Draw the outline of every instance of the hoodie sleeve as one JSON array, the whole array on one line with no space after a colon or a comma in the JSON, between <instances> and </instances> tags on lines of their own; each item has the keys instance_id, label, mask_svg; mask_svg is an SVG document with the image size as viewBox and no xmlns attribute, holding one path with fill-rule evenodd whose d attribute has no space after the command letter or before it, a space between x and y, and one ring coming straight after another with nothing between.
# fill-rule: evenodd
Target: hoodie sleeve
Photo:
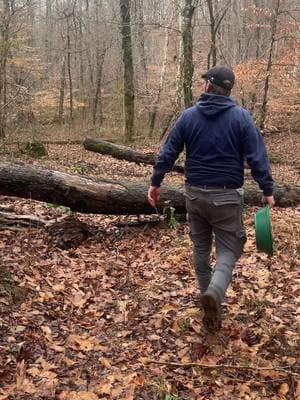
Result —
<instances>
[{"instance_id":1,"label":"hoodie sleeve","mask_svg":"<svg viewBox=\"0 0 300 400\"><path fill-rule=\"evenodd\" d=\"M152 186L159 187L166 173L171 171L177 158L182 151L184 147L185 117L184 112L178 119L175 124L168 137L159 154L153 170L151 181Z\"/></svg>"},{"instance_id":2,"label":"hoodie sleeve","mask_svg":"<svg viewBox=\"0 0 300 400\"><path fill-rule=\"evenodd\" d=\"M272 176L270 164L269 162L265 145L263 138L261 134L255 125L254 121L248 112L246 115L246 124L244 128L243 143L243 148L244 156L251 170L252 176L259 186L265 196L273 196L273 189L274 184Z\"/></svg>"}]
</instances>

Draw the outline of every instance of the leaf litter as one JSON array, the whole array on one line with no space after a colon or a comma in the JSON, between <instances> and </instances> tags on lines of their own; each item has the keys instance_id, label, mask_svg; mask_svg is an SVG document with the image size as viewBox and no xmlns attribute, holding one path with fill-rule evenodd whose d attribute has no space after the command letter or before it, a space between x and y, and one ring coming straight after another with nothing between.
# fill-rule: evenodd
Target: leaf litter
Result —
<instances>
[{"instance_id":1,"label":"leaf litter","mask_svg":"<svg viewBox=\"0 0 300 400\"><path fill-rule=\"evenodd\" d=\"M0 344L0 399L46 399L77 400L116 399L132 400L181 399L300 399L300 340L299 336L300 314L299 256L300 252L300 208L276 209L271 212L276 250L273 258L256 252L253 224L254 207L245 209L245 222L248 234L248 240L244 254L237 264L232 285L228 292L224 306L225 315L222 332L211 336L203 330L187 225L182 223L174 230L162 224L156 227L126 227L126 223L136 217L116 217L93 215L78 215L81 221L98 229L100 233L88 238L78 248L60 249L49 238L49 232L40 229L0 230L1 266L9 271L16 285L27 293L19 305L1 295ZM114 178L131 175L133 180L148 177L152 168L139 166L84 152L71 146L62 164L59 146L51 146L51 159L41 161L45 166L66 171L80 158L81 168L87 168L90 175ZM47 219L60 218L64 212L30 200L3 198L1 204L11 206L20 214L34 214ZM169 181L182 182L174 174ZM126 222L121 228L120 221Z\"/></svg>"}]
</instances>

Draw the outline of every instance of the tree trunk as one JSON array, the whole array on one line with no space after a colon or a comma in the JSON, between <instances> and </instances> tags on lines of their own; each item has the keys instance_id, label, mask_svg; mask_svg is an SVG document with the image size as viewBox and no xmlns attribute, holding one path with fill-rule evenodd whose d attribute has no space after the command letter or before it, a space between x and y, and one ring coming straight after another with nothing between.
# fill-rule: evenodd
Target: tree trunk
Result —
<instances>
[{"instance_id":1,"label":"tree trunk","mask_svg":"<svg viewBox=\"0 0 300 400\"><path fill-rule=\"evenodd\" d=\"M183 98L183 49L182 36L181 36L179 44L178 59L178 63L176 79L176 95L175 102L174 119L178 119L177 118L180 113L182 108ZM182 26L183 22L182 18L182 14L180 11L179 18L179 29L181 33L182 31ZM181 7L182 5L183 0L178 1Z\"/></svg>"},{"instance_id":2,"label":"tree trunk","mask_svg":"<svg viewBox=\"0 0 300 400\"><path fill-rule=\"evenodd\" d=\"M110 155L115 158L135 163L140 164L154 165L156 161L157 157L157 153L144 153L136 151L128 147L111 143L111 138L109 141L104 139L97 139L87 138L83 143L83 145L86 150L98 153L105 155ZM270 162L279 164L283 163L287 163L276 155L268 154ZM175 164L172 171L183 174L184 172L184 166L179 164ZM249 168L246 162L245 164L245 169ZM46 144L49 142L44 142L42 143ZM295 166L295 163L290 164ZM60 141L59 144L64 143Z\"/></svg>"},{"instance_id":3,"label":"tree trunk","mask_svg":"<svg viewBox=\"0 0 300 400\"><path fill-rule=\"evenodd\" d=\"M209 69L217 64L217 34L220 29L221 24L225 16L229 9L229 5L231 0L229 0L227 4L224 5L222 9L218 10L217 8L219 3L211 0L206 0L206 1L208 7L210 23L211 46L208 56L207 63L208 70ZM212 64L210 63L212 58ZM214 8L215 5L215 10Z\"/></svg>"},{"instance_id":4,"label":"tree trunk","mask_svg":"<svg viewBox=\"0 0 300 400\"><path fill-rule=\"evenodd\" d=\"M131 0L120 0L121 29L122 39L123 58L124 68L124 111L125 125L124 123L125 142L128 143L133 142L135 133L134 127L135 111L135 105L134 98L135 100L134 87L134 73L133 64L132 47L131 30L130 7Z\"/></svg>"},{"instance_id":5,"label":"tree trunk","mask_svg":"<svg viewBox=\"0 0 300 400\"><path fill-rule=\"evenodd\" d=\"M217 64L217 56L216 35L216 29L215 27L216 23L214 13L213 4L212 0L206 0L209 12L210 20L210 25L211 43L211 47L208 56L207 64L207 68L209 69ZM212 60L212 65L211 62L211 58Z\"/></svg>"},{"instance_id":6,"label":"tree trunk","mask_svg":"<svg viewBox=\"0 0 300 400\"><path fill-rule=\"evenodd\" d=\"M131 149L127 147L111 143L107 141L99 139L95 139L87 138L83 144L85 149L91 151L99 153L105 155L110 155L118 159L136 163L139 164L143 164L154 165L156 161L157 155L156 153L149 153L145 154ZM174 165L173 172L184 173L184 167L180 165Z\"/></svg>"},{"instance_id":7,"label":"tree trunk","mask_svg":"<svg viewBox=\"0 0 300 400\"><path fill-rule=\"evenodd\" d=\"M96 38L95 42L96 48L95 47L96 55L96 69L95 73L96 77L95 88L95 93L93 101L92 114L93 125L96 125L98 110L99 112L99 117L98 119L101 126L103 120L102 103L101 90L102 82L103 68L105 57L106 48L101 50L100 39L100 33L98 30L96 33ZM96 26L99 27L101 23L100 22L99 13L100 15L100 5L97 0L95 3L95 18Z\"/></svg>"},{"instance_id":8,"label":"tree trunk","mask_svg":"<svg viewBox=\"0 0 300 400\"><path fill-rule=\"evenodd\" d=\"M104 54L100 54L100 50L98 49L97 48L96 61L96 84L95 95L93 103L93 116L92 114L93 121L93 125L96 125L98 111L99 109L99 124L101 125L103 121L102 101L101 94L101 90L102 76L104 60Z\"/></svg>"},{"instance_id":9,"label":"tree trunk","mask_svg":"<svg viewBox=\"0 0 300 400\"><path fill-rule=\"evenodd\" d=\"M161 72L160 81L156 97L152 110L150 114L149 129L149 137L151 138L153 137L153 133L155 126L157 115L158 114L161 97L165 82L167 65L168 57L168 53L170 38L170 31L167 27L165 30L165 38L164 51L162 67ZM170 21L172 23L173 18L172 14Z\"/></svg>"},{"instance_id":10,"label":"tree trunk","mask_svg":"<svg viewBox=\"0 0 300 400\"><path fill-rule=\"evenodd\" d=\"M270 47L269 51L267 67L266 72L266 77L265 81L263 98L260 117L260 122L259 126L262 131L265 127L265 123L267 112L268 98L270 82L272 66L273 54L274 45L276 40L276 33L279 13L280 3L281 0L276 0L272 18L271 23L271 34Z\"/></svg>"},{"instance_id":11,"label":"tree trunk","mask_svg":"<svg viewBox=\"0 0 300 400\"><path fill-rule=\"evenodd\" d=\"M73 119L73 83L72 78L71 59L71 46L70 31L70 27L69 16L67 19L67 69L68 73L69 91L69 98L70 116L70 120L72 123Z\"/></svg>"},{"instance_id":12,"label":"tree trunk","mask_svg":"<svg viewBox=\"0 0 300 400\"><path fill-rule=\"evenodd\" d=\"M192 24L192 19L194 14L195 8L193 4L193 0L185 0L185 5L182 14L182 33L181 31L182 39L183 61L182 69L183 68L182 78L183 90L184 102L185 108L191 107L193 103L192 86L192 82L194 69L193 60L193 47Z\"/></svg>"},{"instance_id":13,"label":"tree trunk","mask_svg":"<svg viewBox=\"0 0 300 400\"><path fill-rule=\"evenodd\" d=\"M0 138L4 138L6 133L7 107L7 60L9 52L10 43L9 39L10 19L10 5L9 0L3 0L3 6L2 17L0 21Z\"/></svg>"},{"instance_id":14,"label":"tree trunk","mask_svg":"<svg viewBox=\"0 0 300 400\"><path fill-rule=\"evenodd\" d=\"M134 32L135 56L136 73L136 77L135 77L138 90L144 94L148 92L147 83L147 75L146 56L145 51L144 28L144 13L143 11L144 7L143 0L133 0L134 20L134 27L133 32Z\"/></svg>"},{"instance_id":15,"label":"tree trunk","mask_svg":"<svg viewBox=\"0 0 300 400\"><path fill-rule=\"evenodd\" d=\"M126 215L155 214L156 210L148 204L147 195L148 183L101 180L94 181L81 176L46 170L31 166L26 166L5 162L0 162L0 195L21 197L65 206L76 212L115 215ZM162 185L161 197L158 207L159 213L163 213L165 207L174 207L177 214L185 214L185 199L183 189ZM300 203L300 186L277 185L275 191L277 206L292 206ZM245 188L245 203L253 205L261 205L261 192L252 184Z\"/></svg>"},{"instance_id":16,"label":"tree trunk","mask_svg":"<svg viewBox=\"0 0 300 400\"><path fill-rule=\"evenodd\" d=\"M65 77L66 63L66 58L64 53L63 56L61 68L60 87L59 103L58 110L58 121L61 125L63 121L64 108L65 88L65 81L66 81Z\"/></svg>"},{"instance_id":17,"label":"tree trunk","mask_svg":"<svg viewBox=\"0 0 300 400\"><path fill-rule=\"evenodd\" d=\"M46 5L45 3L46 9L46 22L45 20L46 26L46 30L44 38L45 56L46 65L47 71L47 73L49 69L49 65L51 61L51 56L52 46L51 39L53 32L53 25L52 4L52 0L46 0Z\"/></svg>"}]
</instances>

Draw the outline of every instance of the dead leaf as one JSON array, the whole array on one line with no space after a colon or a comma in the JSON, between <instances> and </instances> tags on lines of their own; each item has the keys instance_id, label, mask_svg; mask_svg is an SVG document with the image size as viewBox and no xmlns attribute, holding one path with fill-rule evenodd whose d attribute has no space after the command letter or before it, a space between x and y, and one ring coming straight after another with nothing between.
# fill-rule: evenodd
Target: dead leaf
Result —
<instances>
[{"instance_id":1,"label":"dead leaf","mask_svg":"<svg viewBox=\"0 0 300 400\"><path fill-rule=\"evenodd\" d=\"M199 323L200 322L193 319L191 321L191 326L194 331L198 334L200 334L202 330L202 325Z\"/></svg>"},{"instance_id":2,"label":"dead leaf","mask_svg":"<svg viewBox=\"0 0 300 400\"><path fill-rule=\"evenodd\" d=\"M62 360L64 362L66 366L70 367L78 363L75 362L77 361L74 361L70 359L67 357L63 357Z\"/></svg>"},{"instance_id":3,"label":"dead leaf","mask_svg":"<svg viewBox=\"0 0 300 400\"><path fill-rule=\"evenodd\" d=\"M111 364L109 360L106 358L103 357L99 359L99 362L108 369L111 368Z\"/></svg>"},{"instance_id":4,"label":"dead leaf","mask_svg":"<svg viewBox=\"0 0 300 400\"><path fill-rule=\"evenodd\" d=\"M55 284L57 285L53 285L52 288L55 292L64 292L65 290L65 285L63 284Z\"/></svg>"},{"instance_id":5,"label":"dead leaf","mask_svg":"<svg viewBox=\"0 0 300 400\"><path fill-rule=\"evenodd\" d=\"M300 400L300 380L298 380L296 388L295 399L296 400Z\"/></svg>"},{"instance_id":6,"label":"dead leaf","mask_svg":"<svg viewBox=\"0 0 300 400\"><path fill-rule=\"evenodd\" d=\"M278 395L282 397L286 396L289 392L289 385L286 383L282 383L284 384L281 384L278 391Z\"/></svg>"},{"instance_id":7,"label":"dead leaf","mask_svg":"<svg viewBox=\"0 0 300 400\"><path fill-rule=\"evenodd\" d=\"M250 394L251 392L251 391L250 387L246 384L241 384L239 387L239 393L241 397L244 397L246 394Z\"/></svg>"},{"instance_id":8,"label":"dead leaf","mask_svg":"<svg viewBox=\"0 0 300 400\"><path fill-rule=\"evenodd\" d=\"M84 352L88 352L96 349L98 345L98 339L94 337L87 338L79 336L80 335L71 335L67 338L66 345L74 350L79 350Z\"/></svg>"},{"instance_id":9,"label":"dead leaf","mask_svg":"<svg viewBox=\"0 0 300 400\"><path fill-rule=\"evenodd\" d=\"M46 378L49 380L54 380L57 376L57 374L53 372L48 370L48 371L45 370L41 372L39 376Z\"/></svg>"},{"instance_id":10,"label":"dead leaf","mask_svg":"<svg viewBox=\"0 0 300 400\"><path fill-rule=\"evenodd\" d=\"M110 377L104 380L94 388L95 392L99 395L110 395L112 388L112 386L114 381L115 380Z\"/></svg>"},{"instance_id":11,"label":"dead leaf","mask_svg":"<svg viewBox=\"0 0 300 400\"><path fill-rule=\"evenodd\" d=\"M155 334L153 334L149 336L149 340L152 341L157 341L161 339L161 337Z\"/></svg>"},{"instance_id":12,"label":"dead leaf","mask_svg":"<svg viewBox=\"0 0 300 400\"><path fill-rule=\"evenodd\" d=\"M35 367L31 367L33 368L30 368L26 370L27 374L28 374L34 377L39 376L41 371L37 368Z\"/></svg>"},{"instance_id":13,"label":"dead leaf","mask_svg":"<svg viewBox=\"0 0 300 400\"><path fill-rule=\"evenodd\" d=\"M178 306L172 303L169 303L165 305L160 311L162 313L166 315L167 314L172 311L174 311L178 309Z\"/></svg>"},{"instance_id":14,"label":"dead leaf","mask_svg":"<svg viewBox=\"0 0 300 400\"><path fill-rule=\"evenodd\" d=\"M120 396L123 391L123 386L119 385L117 386L116 387L112 389L111 394L112 398L122 399L121 398Z\"/></svg>"},{"instance_id":15,"label":"dead leaf","mask_svg":"<svg viewBox=\"0 0 300 400\"><path fill-rule=\"evenodd\" d=\"M59 353L64 353L65 351L65 347L58 345L54 344L50 344L49 347L50 348Z\"/></svg>"},{"instance_id":16,"label":"dead leaf","mask_svg":"<svg viewBox=\"0 0 300 400\"><path fill-rule=\"evenodd\" d=\"M73 392L75 391L69 392L65 391L61 393L58 398L60 400L99 400L99 397L93 392L82 392L84 391L77 392Z\"/></svg>"},{"instance_id":17,"label":"dead leaf","mask_svg":"<svg viewBox=\"0 0 300 400\"><path fill-rule=\"evenodd\" d=\"M71 298L71 302L75 307L82 308L85 304L87 300L81 292L75 292L74 296Z\"/></svg>"}]
</instances>

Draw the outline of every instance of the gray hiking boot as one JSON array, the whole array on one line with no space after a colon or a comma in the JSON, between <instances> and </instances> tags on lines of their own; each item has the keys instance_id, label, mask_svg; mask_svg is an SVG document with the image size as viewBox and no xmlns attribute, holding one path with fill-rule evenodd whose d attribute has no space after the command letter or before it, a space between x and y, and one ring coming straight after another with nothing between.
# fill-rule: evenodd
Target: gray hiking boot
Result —
<instances>
[{"instance_id":1,"label":"gray hiking boot","mask_svg":"<svg viewBox=\"0 0 300 400\"><path fill-rule=\"evenodd\" d=\"M203 323L205 327L208 331L213 332L220 330L222 321L221 317L222 315L222 310L221 303L215 291L208 289L205 294L201 296L201 302L204 312Z\"/></svg>"}]
</instances>

